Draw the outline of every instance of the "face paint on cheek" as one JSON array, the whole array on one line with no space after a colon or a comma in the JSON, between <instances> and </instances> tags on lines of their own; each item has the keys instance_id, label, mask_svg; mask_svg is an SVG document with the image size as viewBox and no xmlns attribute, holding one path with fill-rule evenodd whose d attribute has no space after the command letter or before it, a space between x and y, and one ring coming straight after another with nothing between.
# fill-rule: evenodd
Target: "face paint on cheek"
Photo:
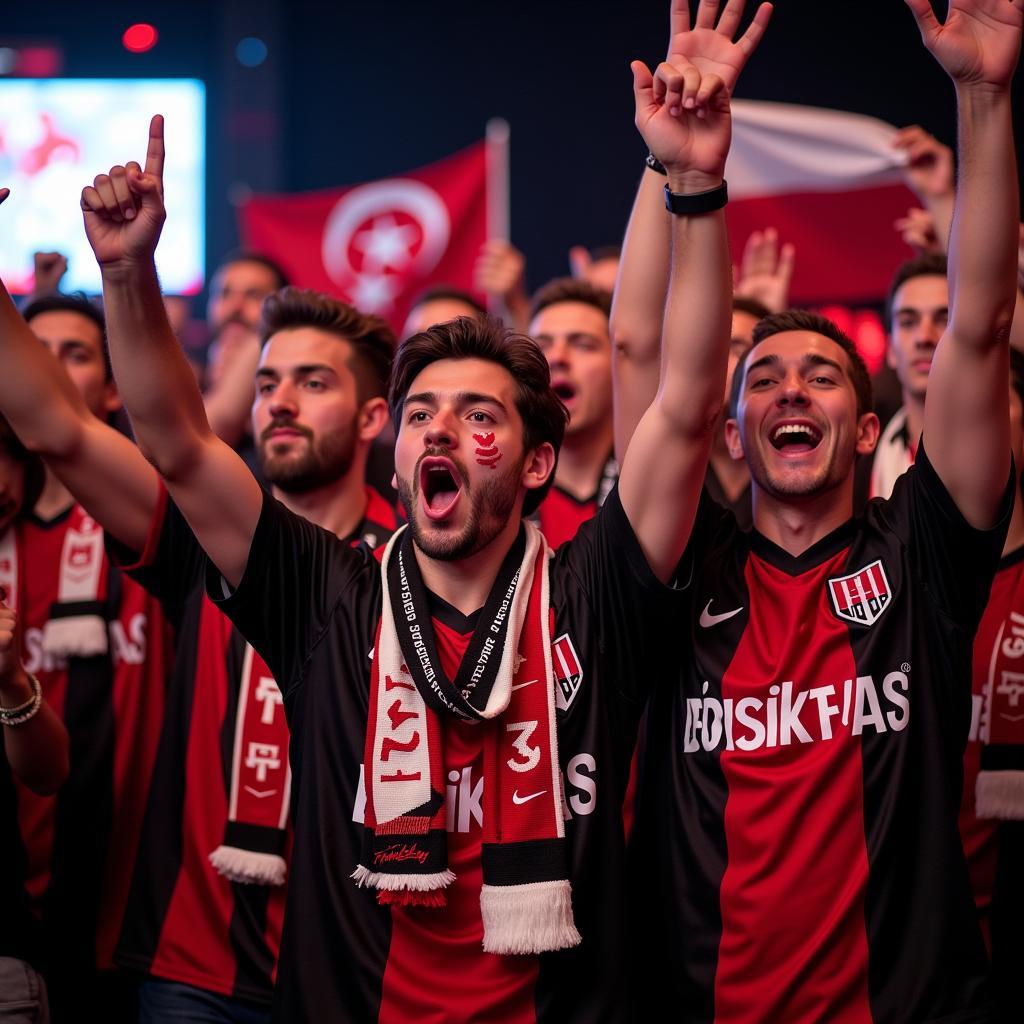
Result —
<instances>
[{"instance_id":1,"label":"face paint on cheek","mask_svg":"<svg viewBox=\"0 0 1024 1024\"><path fill-rule=\"evenodd\" d=\"M474 434L473 439L477 442L478 446L475 451L477 464L494 469L503 455L494 444L495 434L491 432L484 434Z\"/></svg>"}]
</instances>

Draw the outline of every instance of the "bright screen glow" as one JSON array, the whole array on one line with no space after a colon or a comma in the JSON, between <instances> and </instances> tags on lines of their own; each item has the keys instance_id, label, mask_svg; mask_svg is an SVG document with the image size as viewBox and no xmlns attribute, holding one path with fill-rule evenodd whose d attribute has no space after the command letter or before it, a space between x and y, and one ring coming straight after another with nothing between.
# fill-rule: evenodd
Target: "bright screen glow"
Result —
<instances>
[{"instance_id":1,"label":"bright screen glow","mask_svg":"<svg viewBox=\"0 0 1024 1024\"><path fill-rule=\"evenodd\" d=\"M80 204L81 189L112 166L134 160L144 165L150 117L155 113L164 113L166 137L165 194L168 216L157 251L158 268L165 294L194 294L202 288L204 275L205 179L205 87L201 81L186 79L0 79L0 185L9 187L12 193L0 209L0 275L12 292L31 291L33 251L60 251L69 258L69 270L61 285L63 291L100 292L100 274L84 233Z\"/></svg>"}]
</instances>

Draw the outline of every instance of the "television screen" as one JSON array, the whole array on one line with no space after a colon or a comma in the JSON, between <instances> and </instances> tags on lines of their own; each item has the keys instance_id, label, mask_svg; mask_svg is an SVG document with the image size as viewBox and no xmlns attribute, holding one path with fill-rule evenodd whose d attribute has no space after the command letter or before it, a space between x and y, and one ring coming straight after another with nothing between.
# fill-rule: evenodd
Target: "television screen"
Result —
<instances>
[{"instance_id":1,"label":"television screen","mask_svg":"<svg viewBox=\"0 0 1024 1024\"><path fill-rule=\"evenodd\" d=\"M164 292L170 294L193 294L202 288L204 275L205 89L203 82L189 79L0 79L0 185L9 187L12 193L0 209L0 274L11 292L31 291L33 251L59 251L70 259L62 291L100 292L99 272L84 233L80 204L81 189L113 165L135 160L144 165L149 121L153 113L165 114L167 149L165 193L169 214L156 255Z\"/></svg>"}]
</instances>

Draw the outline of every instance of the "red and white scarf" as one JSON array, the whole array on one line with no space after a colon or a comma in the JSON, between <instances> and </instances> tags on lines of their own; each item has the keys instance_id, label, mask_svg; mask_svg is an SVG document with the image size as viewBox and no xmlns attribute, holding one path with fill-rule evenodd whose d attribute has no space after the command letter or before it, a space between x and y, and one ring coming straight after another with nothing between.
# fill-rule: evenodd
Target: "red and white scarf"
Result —
<instances>
[{"instance_id":1,"label":"red and white scarf","mask_svg":"<svg viewBox=\"0 0 1024 1024\"><path fill-rule=\"evenodd\" d=\"M379 901L387 904L441 906L454 875L448 868L441 716L452 715L487 730L484 753L484 822L481 905L485 951L500 954L532 954L574 946L582 940L574 925L566 864L562 794L557 745L547 545L537 529L527 522L503 565L454 681L448 679L440 663L424 589L407 530L399 531L389 543L382 562L383 603L372 663L365 763L366 812L363 857L353 876L358 885L377 888Z\"/></svg>"}]
</instances>

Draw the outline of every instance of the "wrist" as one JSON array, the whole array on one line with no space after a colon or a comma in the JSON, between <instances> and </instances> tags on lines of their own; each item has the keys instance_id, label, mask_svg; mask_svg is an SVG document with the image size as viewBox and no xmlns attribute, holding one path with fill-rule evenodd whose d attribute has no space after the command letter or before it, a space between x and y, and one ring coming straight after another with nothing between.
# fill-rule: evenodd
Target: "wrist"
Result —
<instances>
[{"instance_id":1,"label":"wrist","mask_svg":"<svg viewBox=\"0 0 1024 1024\"><path fill-rule=\"evenodd\" d=\"M722 185L724 178L723 174L713 174L691 170L680 171L667 166L667 185L671 192L685 195L706 192L717 188Z\"/></svg>"},{"instance_id":2,"label":"wrist","mask_svg":"<svg viewBox=\"0 0 1024 1024\"><path fill-rule=\"evenodd\" d=\"M8 708L18 706L31 697L32 693L32 687L27 674L19 662L8 670L0 673L0 707Z\"/></svg>"},{"instance_id":3,"label":"wrist","mask_svg":"<svg viewBox=\"0 0 1024 1024\"><path fill-rule=\"evenodd\" d=\"M101 277L104 283L133 283L151 276L155 271L155 262L152 254L144 257L126 257L113 261L99 263Z\"/></svg>"}]
</instances>

